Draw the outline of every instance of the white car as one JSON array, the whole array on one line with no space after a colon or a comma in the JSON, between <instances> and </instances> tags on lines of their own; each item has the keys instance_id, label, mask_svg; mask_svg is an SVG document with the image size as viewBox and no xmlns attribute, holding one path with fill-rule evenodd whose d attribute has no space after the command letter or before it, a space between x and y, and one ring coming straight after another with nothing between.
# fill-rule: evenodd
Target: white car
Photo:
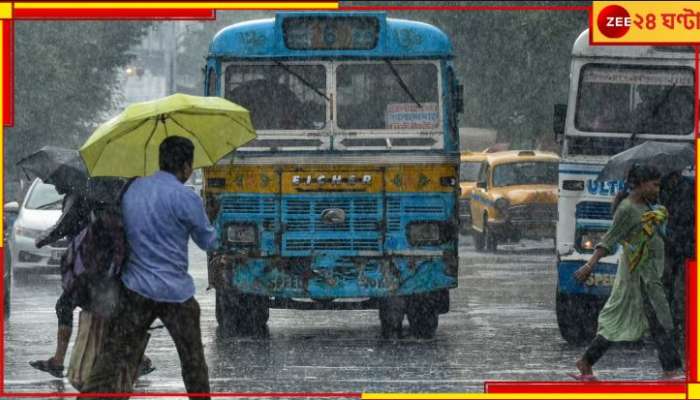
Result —
<instances>
[{"instance_id":1,"label":"white car","mask_svg":"<svg viewBox=\"0 0 700 400\"><path fill-rule=\"evenodd\" d=\"M47 273L56 274L60 273L60 260L67 247L68 241L64 238L50 245L45 246L39 249L35 246L35 239L55 225L62 213L62 207L63 195L58 194L53 185L43 183L40 179L35 179L28 191L21 205L8 242L8 246L11 254L12 273L16 276L25 273Z\"/></svg>"}]
</instances>

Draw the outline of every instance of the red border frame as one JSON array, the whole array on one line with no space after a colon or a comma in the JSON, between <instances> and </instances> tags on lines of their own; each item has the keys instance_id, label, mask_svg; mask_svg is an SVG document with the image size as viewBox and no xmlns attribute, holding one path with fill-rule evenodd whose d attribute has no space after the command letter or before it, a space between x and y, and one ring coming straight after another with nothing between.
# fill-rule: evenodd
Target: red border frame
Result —
<instances>
[{"instance_id":1,"label":"red border frame","mask_svg":"<svg viewBox=\"0 0 700 400\"><path fill-rule=\"evenodd\" d=\"M485 393L515 394L520 393L580 393L584 394L603 393L686 393L687 382L674 383L647 381L615 381L591 383L561 382L488 382L484 383ZM216 18L216 10L205 9L44 9L14 9L14 18L21 20L189 20L197 19L211 20ZM589 28L592 21L592 6L344 6L340 5L339 10L352 11L386 10L391 11L587 11L589 15ZM689 381L696 382L699 367L690 361L697 358L697 302L697 271L695 261L687 263L687 282L688 306L686 310L687 332L686 361ZM4 126L13 126L14 120L14 22L6 19L3 23L4 67L3 122ZM232 392L205 394L170 393L130 393L130 397L200 397L205 396L218 397L270 397L361 398L361 393L350 392L326 393L279 392L275 393L253 392ZM90 393L5 393L4 388L4 334L0 339L3 348L0 352L0 395L17 398L70 397L90 397ZM700 46L696 43L665 43L669 45L695 45L696 63L695 133L698 138L698 88ZM664 45L661 43L608 43L604 45ZM99 397L110 398L124 396L117 393L98 393ZM271 10L263 6L244 10ZM4 333L4 318L0 323L0 331ZM5 249L0 247L0 257ZM5 290L0 287L0 294Z\"/></svg>"}]
</instances>

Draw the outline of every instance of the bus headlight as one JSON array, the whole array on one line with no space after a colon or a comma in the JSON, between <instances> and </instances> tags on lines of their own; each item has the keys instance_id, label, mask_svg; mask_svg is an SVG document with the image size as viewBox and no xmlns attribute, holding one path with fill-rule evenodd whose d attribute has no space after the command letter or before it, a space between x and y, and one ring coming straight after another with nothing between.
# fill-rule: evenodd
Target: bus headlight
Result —
<instances>
[{"instance_id":1,"label":"bus headlight","mask_svg":"<svg viewBox=\"0 0 700 400\"><path fill-rule=\"evenodd\" d=\"M596 229L594 230L581 230L577 232L576 245L576 249L581 253L591 253L595 250L595 246L600 243L602 239L606 232L605 230Z\"/></svg>"},{"instance_id":2,"label":"bus headlight","mask_svg":"<svg viewBox=\"0 0 700 400\"><path fill-rule=\"evenodd\" d=\"M225 226L225 239L228 244L233 245L251 246L257 244L257 226L252 224L232 223Z\"/></svg>"},{"instance_id":3,"label":"bus headlight","mask_svg":"<svg viewBox=\"0 0 700 400\"><path fill-rule=\"evenodd\" d=\"M441 222L415 222L409 224L407 227L407 237L410 244L414 246L425 245L434 245L442 243L444 241L443 228Z\"/></svg>"}]
</instances>

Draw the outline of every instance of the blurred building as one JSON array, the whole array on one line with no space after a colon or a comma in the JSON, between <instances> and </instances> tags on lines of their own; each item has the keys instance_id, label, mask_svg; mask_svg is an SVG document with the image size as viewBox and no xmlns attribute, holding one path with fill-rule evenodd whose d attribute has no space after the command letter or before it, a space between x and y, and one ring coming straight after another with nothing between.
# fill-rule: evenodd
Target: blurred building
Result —
<instances>
[{"instance_id":1,"label":"blurred building","mask_svg":"<svg viewBox=\"0 0 700 400\"><path fill-rule=\"evenodd\" d=\"M134 59L120 72L119 81L122 90L115 108L117 112L124 108L127 104L155 99L177 92L193 94L199 94L197 88L201 86L197 76L177 72L177 56L183 52L181 44L183 39L188 33L202 29L202 23L185 21L155 22L148 34L143 39L141 44L131 49Z\"/></svg>"}]
</instances>

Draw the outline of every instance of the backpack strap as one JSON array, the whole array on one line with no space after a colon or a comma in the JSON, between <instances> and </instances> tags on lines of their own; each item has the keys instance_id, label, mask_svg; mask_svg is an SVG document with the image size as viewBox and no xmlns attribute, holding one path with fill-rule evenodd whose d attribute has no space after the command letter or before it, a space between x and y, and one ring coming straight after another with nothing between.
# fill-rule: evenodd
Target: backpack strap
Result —
<instances>
[{"instance_id":1,"label":"backpack strap","mask_svg":"<svg viewBox=\"0 0 700 400\"><path fill-rule=\"evenodd\" d=\"M118 195L118 200L116 204L121 205L124 196L133 182L138 178L136 177L130 177L121 189Z\"/></svg>"}]
</instances>

